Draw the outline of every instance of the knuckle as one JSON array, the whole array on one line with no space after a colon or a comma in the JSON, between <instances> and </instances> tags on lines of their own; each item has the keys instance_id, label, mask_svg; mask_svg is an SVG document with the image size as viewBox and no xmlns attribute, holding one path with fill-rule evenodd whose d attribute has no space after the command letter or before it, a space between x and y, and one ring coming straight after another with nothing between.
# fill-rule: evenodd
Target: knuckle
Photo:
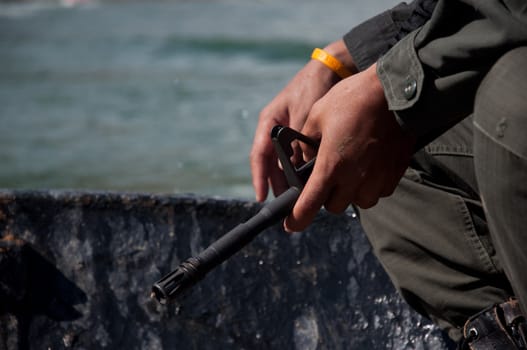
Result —
<instances>
[{"instance_id":1,"label":"knuckle","mask_svg":"<svg viewBox=\"0 0 527 350\"><path fill-rule=\"evenodd\" d=\"M305 228L303 225L296 220L291 218L288 218L286 221L286 226L288 231L291 232L300 232L304 230Z\"/></svg>"},{"instance_id":2,"label":"knuckle","mask_svg":"<svg viewBox=\"0 0 527 350\"><path fill-rule=\"evenodd\" d=\"M378 203L378 199L367 198L365 199L361 199L356 203L360 208L364 209L368 209L374 206Z\"/></svg>"},{"instance_id":3,"label":"knuckle","mask_svg":"<svg viewBox=\"0 0 527 350\"><path fill-rule=\"evenodd\" d=\"M260 111L258 119L259 123L263 125L275 124L277 119L283 119L279 116L283 116L288 113L284 109L285 107L281 104L277 104L272 102L266 106Z\"/></svg>"},{"instance_id":4,"label":"knuckle","mask_svg":"<svg viewBox=\"0 0 527 350\"><path fill-rule=\"evenodd\" d=\"M395 187L390 187L388 188L384 188L381 194L381 197L387 197L391 196L394 192L395 191Z\"/></svg>"},{"instance_id":5,"label":"knuckle","mask_svg":"<svg viewBox=\"0 0 527 350\"><path fill-rule=\"evenodd\" d=\"M341 214L345 211L348 206L348 204L336 203L328 203L324 205L324 206L327 211L334 214Z\"/></svg>"},{"instance_id":6,"label":"knuckle","mask_svg":"<svg viewBox=\"0 0 527 350\"><path fill-rule=\"evenodd\" d=\"M271 108L272 109L270 105L267 105L260 111L259 115L259 119L262 120L266 118L272 114L271 112Z\"/></svg>"}]
</instances>

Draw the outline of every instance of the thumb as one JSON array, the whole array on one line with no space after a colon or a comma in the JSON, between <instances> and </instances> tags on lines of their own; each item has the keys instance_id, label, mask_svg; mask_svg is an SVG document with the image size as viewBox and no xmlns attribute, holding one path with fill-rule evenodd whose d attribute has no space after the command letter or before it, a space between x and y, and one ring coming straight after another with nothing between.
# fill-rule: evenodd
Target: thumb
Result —
<instances>
[{"instance_id":1,"label":"thumb","mask_svg":"<svg viewBox=\"0 0 527 350\"><path fill-rule=\"evenodd\" d=\"M305 229L313 220L327 199L331 192L331 188L328 184L328 179L322 169L321 163L317 161L312 172L291 213L284 221L284 229L288 232L299 232Z\"/></svg>"}]
</instances>

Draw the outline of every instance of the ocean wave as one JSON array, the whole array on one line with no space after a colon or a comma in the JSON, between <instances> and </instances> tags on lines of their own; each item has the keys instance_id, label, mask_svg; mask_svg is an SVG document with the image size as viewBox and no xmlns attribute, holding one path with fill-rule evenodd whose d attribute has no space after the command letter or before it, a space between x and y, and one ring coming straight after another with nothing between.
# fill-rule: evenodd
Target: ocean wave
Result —
<instances>
[{"instance_id":1,"label":"ocean wave","mask_svg":"<svg viewBox=\"0 0 527 350\"><path fill-rule=\"evenodd\" d=\"M259 59L280 61L287 60L304 60L310 53L313 48L314 44L310 42L305 42L289 40L259 39L252 39L221 37L199 38L191 38L175 36L171 36L162 43L159 48L155 50L155 54L163 57L170 56L183 51L187 53L191 52L230 56L237 55L248 55Z\"/></svg>"},{"instance_id":2,"label":"ocean wave","mask_svg":"<svg viewBox=\"0 0 527 350\"><path fill-rule=\"evenodd\" d=\"M36 3L14 3L0 4L0 17L16 19L14 18L22 18L26 17L31 16L42 11L57 7L56 4L47 2L39 3L35 2Z\"/></svg>"},{"instance_id":3,"label":"ocean wave","mask_svg":"<svg viewBox=\"0 0 527 350\"><path fill-rule=\"evenodd\" d=\"M44 11L53 10L59 8L69 8L73 7L86 8L92 8L99 5L98 1L90 0L58 0L56 1L35 1L19 3L0 3L0 18L8 18L12 19L25 18L36 15Z\"/></svg>"}]
</instances>

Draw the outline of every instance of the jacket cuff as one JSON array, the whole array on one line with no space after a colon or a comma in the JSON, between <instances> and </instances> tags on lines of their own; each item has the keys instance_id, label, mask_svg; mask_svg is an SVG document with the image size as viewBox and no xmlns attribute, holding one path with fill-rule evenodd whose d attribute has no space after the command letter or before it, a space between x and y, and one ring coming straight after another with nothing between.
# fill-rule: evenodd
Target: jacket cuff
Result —
<instances>
[{"instance_id":1,"label":"jacket cuff","mask_svg":"<svg viewBox=\"0 0 527 350\"><path fill-rule=\"evenodd\" d=\"M422 97L424 76L423 68L418 58L414 43L416 37L420 29L418 29L407 36L400 41L389 51L377 61L377 75L382 85L389 109L393 111L398 122L404 131L416 138L419 148L426 144L431 129L437 127L426 118L419 118L419 108L415 106Z\"/></svg>"},{"instance_id":2,"label":"jacket cuff","mask_svg":"<svg viewBox=\"0 0 527 350\"><path fill-rule=\"evenodd\" d=\"M391 10L382 13L368 20L357 26L342 37L351 55L358 70L363 71L374 63L396 43L396 37L398 33L398 28L394 22L391 15Z\"/></svg>"},{"instance_id":3,"label":"jacket cuff","mask_svg":"<svg viewBox=\"0 0 527 350\"><path fill-rule=\"evenodd\" d=\"M422 29L417 29L401 40L388 52L377 61L377 75L382 85L389 109L393 111L398 122L404 131L416 138L416 150L426 145L468 115L470 112L465 104L460 104L457 96L463 96L463 90L475 90L471 83L473 77L471 73L461 74L453 79L446 79L431 76L425 80L425 69L417 53L414 43ZM466 80L466 84L457 84ZM465 99L471 101L470 97Z\"/></svg>"},{"instance_id":4,"label":"jacket cuff","mask_svg":"<svg viewBox=\"0 0 527 350\"><path fill-rule=\"evenodd\" d=\"M377 74L382 83L389 108L394 111L406 109L412 107L419 98L422 90L424 74L423 69L417 55L414 44L415 37L420 30L416 30L401 40L389 51L377 61Z\"/></svg>"}]
</instances>

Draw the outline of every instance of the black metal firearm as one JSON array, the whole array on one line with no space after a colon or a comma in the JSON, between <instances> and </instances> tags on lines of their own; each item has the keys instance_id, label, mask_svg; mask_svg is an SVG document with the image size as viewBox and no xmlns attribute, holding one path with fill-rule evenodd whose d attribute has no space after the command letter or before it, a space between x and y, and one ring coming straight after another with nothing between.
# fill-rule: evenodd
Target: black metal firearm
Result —
<instances>
[{"instance_id":1,"label":"black metal firearm","mask_svg":"<svg viewBox=\"0 0 527 350\"><path fill-rule=\"evenodd\" d=\"M315 158L299 167L295 167L290 160L293 154L292 141L304 142L317 150L318 143L296 131L287 127L275 126L271 133L271 138L290 188L279 196L262 207L259 212L244 223L240 224L214 242L197 256L189 258L183 262L173 271L163 277L153 285L151 296L162 304L166 304L172 301L199 281L210 271L222 263L254 239L259 233L283 219L289 214L294 206L307 179L311 173Z\"/></svg>"}]
</instances>

